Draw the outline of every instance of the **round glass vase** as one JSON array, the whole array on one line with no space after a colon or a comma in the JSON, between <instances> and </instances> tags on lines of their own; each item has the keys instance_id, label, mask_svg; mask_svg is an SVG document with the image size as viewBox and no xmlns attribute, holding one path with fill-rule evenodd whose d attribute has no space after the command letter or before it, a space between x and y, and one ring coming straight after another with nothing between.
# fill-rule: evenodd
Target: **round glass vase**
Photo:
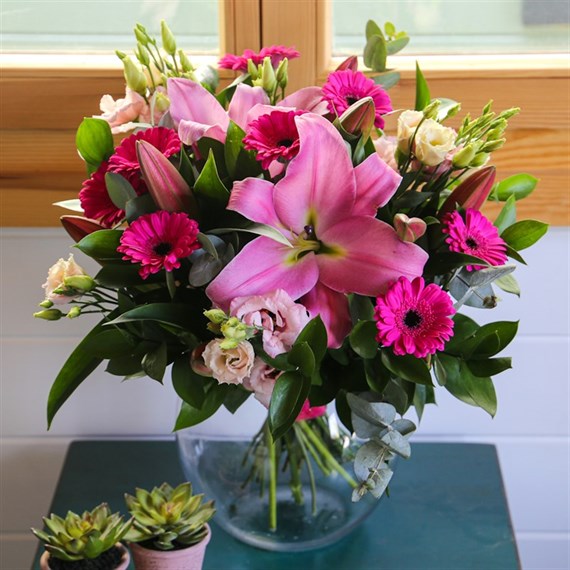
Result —
<instances>
[{"instance_id":1,"label":"round glass vase","mask_svg":"<svg viewBox=\"0 0 570 570\"><path fill-rule=\"evenodd\" d=\"M251 451L251 440L196 435L190 430L183 430L177 433L178 447L182 466L187 479L210 499L215 499L216 511L214 521L232 536L245 543L265 550L295 552L320 548L334 543L351 532L371 513L379 502L368 493L358 502L352 502L352 487L337 471L325 475L314 460L310 459L313 483L306 465L301 469L296 494L292 493L290 472L281 465L276 471L276 483L274 487L276 524L275 530L270 530L271 511L268 487L272 484L266 477L262 483L251 481L251 462L247 458ZM342 465L348 473L352 473L352 461Z\"/></svg>"}]
</instances>

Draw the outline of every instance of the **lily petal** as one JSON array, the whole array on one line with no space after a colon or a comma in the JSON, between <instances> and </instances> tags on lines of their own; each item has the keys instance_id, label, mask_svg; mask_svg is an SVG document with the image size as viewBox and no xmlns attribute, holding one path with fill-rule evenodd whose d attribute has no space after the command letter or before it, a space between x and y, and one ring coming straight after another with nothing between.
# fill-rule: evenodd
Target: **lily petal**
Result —
<instances>
[{"instance_id":1,"label":"lily petal","mask_svg":"<svg viewBox=\"0 0 570 570\"><path fill-rule=\"evenodd\" d=\"M344 293L352 292L363 295L376 296L382 293L402 275L411 279L422 275L423 268L428 258L428 254L416 244L401 241L391 226L374 218L366 216L354 216L340 222L318 237L334 252L330 254L324 253L317 255L321 282L336 291Z\"/></svg>"},{"instance_id":2,"label":"lily petal","mask_svg":"<svg viewBox=\"0 0 570 570\"><path fill-rule=\"evenodd\" d=\"M254 87L241 83L236 88L228 109L229 118L244 130L248 123L248 114L255 105L269 105L269 99L262 87Z\"/></svg>"},{"instance_id":3,"label":"lily petal","mask_svg":"<svg viewBox=\"0 0 570 570\"><path fill-rule=\"evenodd\" d=\"M255 222L269 225L278 228L281 226L273 205L273 191L274 185L269 181L257 178L248 178L242 181L236 181L233 186L232 191L228 205L228 209L238 212L250 220Z\"/></svg>"},{"instance_id":4,"label":"lily petal","mask_svg":"<svg viewBox=\"0 0 570 570\"><path fill-rule=\"evenodd\" d=\"M366 215L375 216L378 208L386 204L396 191L402 179L400 175L391 168L375 153L369 156L366 160L356 167L354 171L356 179L356 198L354 208L352 213L355 215Z\"/></svg>"},{"instance_id":5,"label":"lily petal","mask_svg":"<svg viewBox=\"0 0 570 570\"><path fill-rule=\"evenodd\" d=\"M320 315L327 330L329 348L338 348L342 343L351 330L352 324L349 308L348 300L345 294L339 293L320 283L316 283L318 284L308 293L301 298L299 302L306 307L312 317Z\"/></svg>"},{"instance_id":6,"label":"lily petal","mask_svg":"<svg viewBox=\"0 0 570 570\"><path fill-rule=\"evenodd\" d=\"M223 126L218 124L214 125L203 124L187 120L181 120L178 129L178 134L181 141L187 145L192 145L203 137L211 138L219 141L225 144L227 130L227 126Z\"/></svg>"},{"instance_id":7,"label":"lily petal","mask_svg":"<svg viewBox=\"0 0 570 570\"><path fill-rule=\"evenodd\" d=\"M306 225L312 225L320 240L320 233L344 218L352 211L355 198L355 181L352 164L344 142L338 132L331 123L317 115L306 114L295 117L300 139L300 149L298 155L289 163L286 176L276 184L274 192L275 211L284 226L301 235Z\"/></svg>"},{"instance_id":8,"label":"lily petal","mask_svg":"<svg viewBox=\"0 0 570 570\"><path fill-rule=\"evenodd\" d=\"M310 86L301 89L284 98L280 103L281 106L294 108L299 110L309 111L321 115L328 114L328 103L323 100L322 90L320 87Z\"/></svg>"},{"instance_id":9,"label":"lily petal","mask_svg":"<svg viewBox=\"0 0 570 570\"><path fill-rule=\"evenodd\" d=\"M297 299L312 289L318 280L318 269L314 254L310 253L301 258L298 262L292 263L287 261L287 256L291 254L291 249L269 238L259 237L245 246L236 258L230 262L206 289L206 293L213 303L224 310L228 310L230 303L235 297L265 294L278 289L284 289L292 299Z\"/></svg>"}]
</instances>

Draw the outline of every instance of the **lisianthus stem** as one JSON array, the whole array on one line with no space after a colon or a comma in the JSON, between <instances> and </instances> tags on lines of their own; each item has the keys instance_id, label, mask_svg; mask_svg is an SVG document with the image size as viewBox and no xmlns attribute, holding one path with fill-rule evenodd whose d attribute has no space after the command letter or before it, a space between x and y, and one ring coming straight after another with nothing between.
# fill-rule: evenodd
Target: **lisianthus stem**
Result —
<instances>
[{"instance_id":1,"label":"lisianthus stem","mask_svg":"<svg viewBox=\"0 0 570 570\"><path fill-rule=\"evenodd\" d=\"M269 424L266 422L266 439L269 461L269 531L277 531L277 464L275 443L269 428Z\"/></svg>"},{"instance_id":2,"label":"lisianthus stem","mask_svg":"<svg viewBox=\"0 0 570 570\"><path fill-rule=\"evenodd\" d=\"M295 501L297 504L302 505L304 500L300 475L300 463L297 452L293 448L290 432L284 436L288 454L289 466L291 473L290 488Z\"/></svg>"},{"instance_id":3,"label":"lisianthus stem","mask_svg":"<svg viewBox=\"0 0 570 570\"><path fill-rule=\"evenodd\" d=\"M302 432L297 423L295 423L293 427L295 431L296 436L302 452L304 456L308 472L311 491L311 500L312 512L313 516L316 515L317 510L316 497L317 492L315 480L313 470L311 464L310 458L304 440L305 438Z\"/></svg>"},{"instance_id":4,"label":"lisianthus stem","mask_svg":"<svg viewBox=\"0 0 570 570\"><path fill-rule=\"evenodd\" d=\"M323 442L313 431L305 421L299 422L298 423L303 433L311 443L319 452L328 464L330 468L338 472L347 482L352 488L356 488L358 485L355 481L338 462L332 455L327 447Z\"/></svg>"}]
</instances>

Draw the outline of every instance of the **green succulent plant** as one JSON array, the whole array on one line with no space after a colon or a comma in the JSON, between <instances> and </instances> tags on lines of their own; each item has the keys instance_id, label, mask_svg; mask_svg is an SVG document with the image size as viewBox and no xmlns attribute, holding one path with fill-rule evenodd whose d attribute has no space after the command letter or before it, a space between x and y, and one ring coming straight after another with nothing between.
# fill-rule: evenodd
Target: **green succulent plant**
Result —
<instances>
[{"instance_id":1,"label":"green succulent plant","mask_svg":"<svg viewBox=\"0 0 570 570\"><path fill-rule=\"evenodd\" d=\"M186 482L174 488L166 483L154 488L151 492L137 488L134 496L126 494L125 498L128 509L134 519L134 523L126 537L129 541L142 543L145 547L156 550L169 550L185 548L198 543L206 537L207 533L206 523L211 519L215 512L213 501L202 503L204 495L192 495L192 487L190 483Z\"/></svg>"},{"instance_id":2,"label":"green succulent plant","mask_svg":"<svg viewBox=\"0 0 570 570\"><path fill-rule=\"evenodd\" d=\"M69 511L64 519L52 513L49 517L43 518L47 531L31 528L35 536L45 544L45 548L52 557L69 562L96 559L111 549L124 538L132 523L132 519L124 522L124 517L118 513L112 514L107 504L103 503L90 511L85 511L81 516Z\"/></svg>"}]
</instances>

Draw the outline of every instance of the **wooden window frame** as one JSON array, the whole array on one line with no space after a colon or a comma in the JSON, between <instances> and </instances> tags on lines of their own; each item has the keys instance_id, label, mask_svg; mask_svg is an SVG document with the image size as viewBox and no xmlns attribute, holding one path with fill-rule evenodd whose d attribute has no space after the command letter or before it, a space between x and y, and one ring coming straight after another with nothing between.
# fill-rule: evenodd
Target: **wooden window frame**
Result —
<instances>
[{"instance_id":1,"label":"wooden window frame","mask_svg":"<svg viewBox=\"0 0 570 570\"><path fill-rule=\"evenodd\" d=\"M75 153L74 132L84 113L97 111L99 97L104 93L120 94L124 88L120 65L110 58L69 57L64 59L4 56L0 84L0 226L54 226L63 212L50 206L54 201L76 197L85 172ZM558 226L570 226L570 194L569 133L570 85L567 54L539 56L423 56L419 59L433 95L449 97L462 102L464 112L477 113L491 97L497 109L520 105L522 112L512 122L507 133L508 143L492 158L502 178L524 170L541 179L539 187L531 197L519 204L519 216L539 219ZM277 44L294 45L303 55L291 63L289 92L304 86L324 83L328 73L340 63L331 56L330 4L328 0L222 0L221 21L221 52L241 53L245 48L259 49L263 45ZM394 108L406 108L414 103L414 57L396 56L389 62L401 72L402 80L391 92ZM224 72L222 82L231 81L232 73ZM490 214L496 213L497 207L490 206Z\"/></svg>"}]
</instances>

